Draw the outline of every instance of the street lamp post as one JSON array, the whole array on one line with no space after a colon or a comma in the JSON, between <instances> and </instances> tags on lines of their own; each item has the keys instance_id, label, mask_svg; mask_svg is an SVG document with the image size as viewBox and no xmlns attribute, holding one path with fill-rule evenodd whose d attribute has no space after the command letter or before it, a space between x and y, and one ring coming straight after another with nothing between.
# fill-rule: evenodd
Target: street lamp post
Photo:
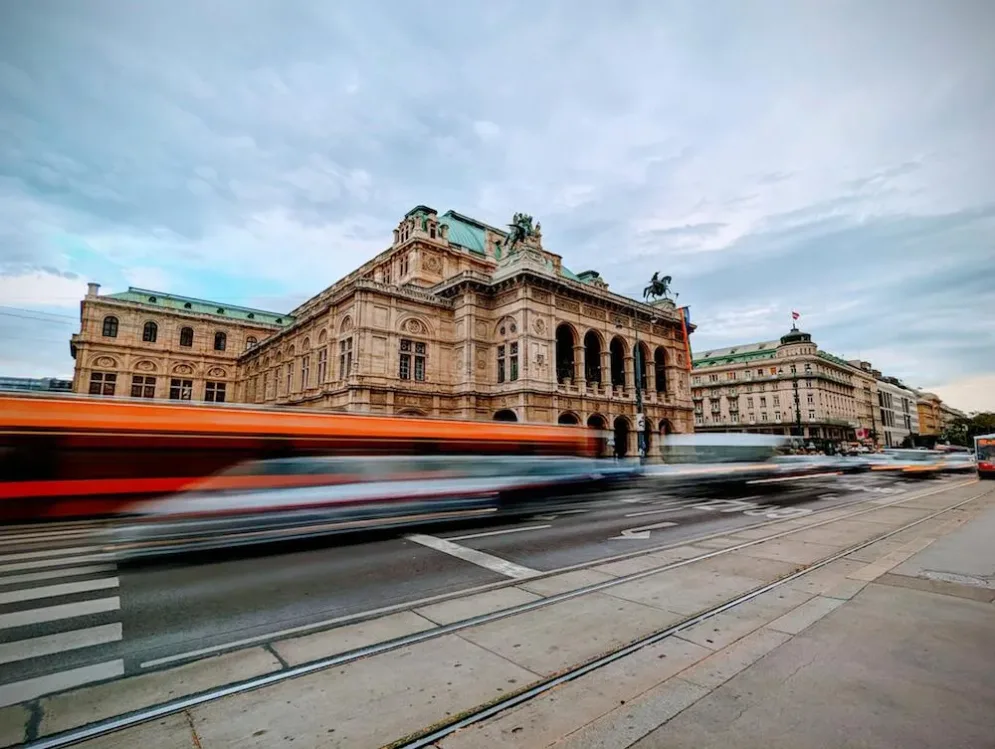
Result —
<instances>
[{"instance_id":1,"label":"street lamp post","mask_svg":"<svg viewBox=\"0 0 995 749\"><path fill-rule=\"evenodd\" d=\"M642 371L645 364L642 360L638 334L637 316L634 311L633 323L634 335L634 362L635 394L637 449L640 460L644 459L646 454L645 435L645 416L643 410L642 387ZM622 329L623 326L620 321L616 323L616 329ZM651 317L651 324L655 321Z\"/></svg>"}]
</instances>

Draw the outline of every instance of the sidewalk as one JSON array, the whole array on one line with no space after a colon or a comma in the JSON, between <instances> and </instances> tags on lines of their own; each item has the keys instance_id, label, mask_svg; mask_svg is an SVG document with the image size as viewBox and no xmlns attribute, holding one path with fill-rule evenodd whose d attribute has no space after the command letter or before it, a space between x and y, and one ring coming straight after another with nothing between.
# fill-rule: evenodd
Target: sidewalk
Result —
<instances>
[{"instance_id":1,"label":"sidewalk","mask_svg":"<svg viewBox=\"0 0 995 749\"><path fill-rule=\"evenodd\" d=\"M898 532L511 709L439 741L440 749L563 747L725 747L892 746L995 747L995 608L990 581L995 573L995 487L968 481L923 491L897 501L883 498L752 529L712 536L590 568L510 582L507 586L312 634L299 636L44 698L31 709L20 705L0 711L0 746L49 734L249 677L273 674L405 635L417 640L203 704L165 718L80 744L88 749L274 747L381 747L446 722L793 573L800 568L891 532Z\"/></svg>"},{"instance_id":2,"label":"sidewalk","mask_svg":"<svg viewBox=\"0 0 995 749\"><path fill-rule=\"evenodd\" d=\"M558 749L590 747L648 749L806 749L810 747L983 748L995 745L995 507L961 528L938 540L888 572L882 572L842 605L811 612L816 622L776 620L685 670L681 667L702 633L687 633L664 649L641 656L643 661L667 657L659 671L675 674L631 700L617 699L617 707L599 717L586 709L593 692L611 693L613 681L623 687L627 669L583 678L545 699L466 730L437 744L441 748L554 746ZM725 628L704 623L718 639Z\"/></svg>"}]
</instances>

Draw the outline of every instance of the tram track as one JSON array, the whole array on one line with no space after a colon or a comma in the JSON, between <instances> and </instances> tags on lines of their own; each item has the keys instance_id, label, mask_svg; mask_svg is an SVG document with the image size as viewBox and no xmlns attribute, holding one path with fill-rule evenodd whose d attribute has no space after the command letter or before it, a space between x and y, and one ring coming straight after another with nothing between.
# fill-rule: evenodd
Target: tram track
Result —
<instances>
[{"instance_id":1,"label":"tram track","mask_svg":"<svg viewBox=\"0 0 995 749\"><path fill-rule=\"evenodd\" d=\"M888 502L875 502L869 507L787 529L738 544L554 595L538 600L429 629L424 631L312 661L272 673L148 707L44 738L28 736L30 749L51 749L73 745L82 741L160 718L229 696L254 690L483 624L512 616L653 575L738 551L804 531L967 486L976 482L966 481L900 497ZM809 565L786 577L726 602L555 677L534 685L517 694L435 730L430 736L412 738L408 743L396 745L408 747L426 746L441 737L437 733L445 729L448 733L507 709L610 662L747 601L765 592L811 572L847 555L958 508L985 494L981 492L894 529L873 537ZM728 533L729 531L619 555L615 559L646 555ZM737 528L735 532L789 522L780 518ZM869 499L862 498L820 512L835 512L857 504L866 505ZM445 596L449 599L468 595L468 590ZM606 563L605 559L576 567L587 567ZM570 570L558 569L541 575L545 577ZM410 603L396 608L412 608ZM807 517L816 519L818 512Z\"/></svg>"}]
</instances>

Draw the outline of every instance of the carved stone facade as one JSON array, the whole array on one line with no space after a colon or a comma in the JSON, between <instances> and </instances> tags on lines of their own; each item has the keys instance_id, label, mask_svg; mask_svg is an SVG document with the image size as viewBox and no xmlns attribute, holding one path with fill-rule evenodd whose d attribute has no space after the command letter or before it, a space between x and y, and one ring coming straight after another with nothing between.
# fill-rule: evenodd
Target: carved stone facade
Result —
<instances>
[{"instance_id":1,"label":"carved stone facade","mask_svg":"<svg viewBox=\"0 0 995 749\"><path fill-rule=\"evenodd\" d=\"M187 318L178 310L158 324L169 332L162 344L145 345L141 327L155 305L139 297L156 293L131 290L124 295L97 296L94 290L83 302L83 331L72 340L77 355L76 391L88 392L92 371L139 374L138 362L148 360L170 379L181 362L193 368L193 399L204 398L213 369L225 369L228 401L348 411L579 424L598 429L620 453L635 453L636 369L640 374L650 451L662 432L690 432L693 428L685 340L679 312L669 300L650 305L613 293L595 271L573 274L556 254L544 250L537 232L508 250L503 231L452 211L443 214L419 205L402 218L390 247L287 315L240 308L238 322L216 315L197 315L199 357L177 347L177 331ZM128 333L111 342L101 335L102 318L110 313L128 321ZM224 318L230 344L224 353L212 350L210 336ZM102 371L93 358L102 355L115 361ZM259 343L246 350L244 340L251 334ZM156 389L156 397L169 397L169 391Z\"/></svg>"}]
</instances>

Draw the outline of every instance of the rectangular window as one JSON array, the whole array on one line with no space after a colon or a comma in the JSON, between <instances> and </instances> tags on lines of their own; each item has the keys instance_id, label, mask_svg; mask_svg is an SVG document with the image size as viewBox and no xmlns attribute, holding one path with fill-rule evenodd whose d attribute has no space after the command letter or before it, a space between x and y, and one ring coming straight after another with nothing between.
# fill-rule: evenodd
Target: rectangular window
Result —
<instances>
[{"instance_id":1,"label":"rectangular window","mask_svg":"<svg viewBox=\"0 0 995 749\"><path fill-rule=\"evenodd\" d=\"M339 375L339 379L345 379L350 375L352 366L353 342L352 336L340 341L339 352L340 352L339 361L340 368Z\"/></svg>"},{"instance_id":2,"label":"rectangular window","mask_svg":"<svg viewBox=\"0 0 995 749\"><path fill-rule=\"evenodd\" d=\"M762 377L764 373L764 371L762 368L758 368L756 371L756 373L758 377Z\"/></svg>"},{"instance_id":3,"label":"rectangular window","mask_svg":"<svg viewBox=\"0 0 995 749\"><path fill-rule=\"evenodd\" d=\"M131 387L131 397L136 398L146 398L151 399L155 398L155 386L156 378L151 376L133 375Z\"/></svg>"},{"instance_id":4,"label":"rectangular window","mask_svg":"<svg viewBox=\"0 0 995 749\"><path fill-rule=\"evenodd\" d=\"M399 375L400 379L413 379L417 381L425 381L426 356L427 348L425 342L414 342L408 339L401 339L400 344Z\"/></svg>"},{"instance_id":5,"label":"rectangular window","mask_svg":"<svg viewBox=\"0 0 995 749\"><path fill-rule=\"evenodd\" d=\"M768 420L768 416L766 411L762 412L761 413L761 420L765 422Z\"/></svg>"},{"instance_id":6,"label":"rectangular window","mask_svg":"<svg viewBox=\"0 0 995 749\"><path fill-rule=\"evenodd\" d=\"M730 415L731 422L734 423L739 423L739 413L737 412L732 412Z\"/></svg>"},{"instance_id":7,"label":"rectangular window","mask_svg":"<svg viewBox=\"0 0 995 749\"><path fill-rule=\"evenodd\" d=\"M775 419L776 421L780 421L781 419L781 412L779 411L775 411Z\"/></svg>"},{"instance_id":8,"label":"rectangular window","mask_svg":"<svg viewBox=\"0 0 995 749\"><path fill-rule=\"evenodd\" d=\"M310 355L305 355L301 361L301 389L306 390L310 385Z\"/></svg>"},{"instance_id":9,"label":"rectangular window","mask_svg":"<svg viewBox=\"0 0 995 749\"><path fill-rule=\"evenodd\" d=\"M815 411L813 410L809 410L808 414L808 418L811 420L815 420Z\"/></svg>"},{"instance_id":10,"label":"rectangular window","mask_svg":"<svg viewBox=\"0 0 995 749\"><path fill-rule=\"evenodd\" d=\"M811 373L812 369L811 368L811 364L809 363L805 363L804 368L805 373Z\"/></svg>"},{"instance_id":11,"label":"rectangular window","mask_svg":"<svg viewBox=\"0 0 995 749\"><path fill-rule=\"evenodd\" d=\"M747 407L749 408L753 408L754 406L754 400L751 396L746 399Z\"/></svg>"},{"instance_id":12,"label":"rectangular window","mask_svg":"<svg viewBox=\"0 0 995 749\"><path fill-rule=\"evenodd\" d=\"M262 386L262 390L260 396L260 401L265 401L269 396L268 386L269 378L269 371L263 373Z\"/></svg>"},{"instance_id":13,"label":"rectangular window","mask_svg":"<svg viewBox=\"0 0 995 749\"><path fill-rule=\"evenodd\" d=\"M519 370L518 343L516 342L510 344L510 379L513 381L517 381L519 374Z\"/></svg>"},{"instance_id":14,"label":"rectangular window","mask_svg":"<svg viewBox=\"0 0 995 749\"><path fill-rule=\"evenodd\" d=\"M807 404L810 405L814 405L814 398L813 394L809 393L808 395L807 393Z\"/></svg>"},{"instance_id":15,"label":"rectangular window","mask_svg":"<svg viewBox=\"0 0 995 749\"><path fill-rule=\"evenodd\" d=\"M792 364L790 367L790 372L794 375L797 371L796 365Z\"/></svg>"},{"instance_id":16,"label":"rectangular window","mask_svg":"<svg viewBox=\"0 0 995 749\"><path fill-rule=\"evenodd\" d=\"M106 395L111 396L115 394L116 380L116 373L98 372L93 372L90 377L89 390L89 395Z\"/></svg>"},{"instance_id":17,"label":"rectangular window","mask_svg":"<svg viewBox=\"0 0 995 749\"><path fill-rule=\"evenodd\" d=\"M497 347L497 382L501 383L505 382L506 375L505 368L505 363L506 347L502 345Z\"/></svg>"},{"instance_id":18,"label":"rectangular window","mask_svg":"<svg viewBox=\"0 0 995 749\"><path fill-rule=\"evenodd\" d=\"M317 358L317 379L319 385L325 383L327 372L327 355L328 353L327 348L324 347L318 351Z\"/></svg>"},{"instance_id":19,"label":"rectangular window","mask_svg":"<svg viewBox=\"0 0 995 749\"><path fill-rule=\"evenodd\" d=\"M286 378L285 376L286 391L288 394L291 392L293 385L293 377L294 369L293 362L288 362L286 366Z\"/></svg>"},{"instance_id":20,"label":"rectangular window","mask_svg":"<svg viewBox=\"0 0 995 749\"><path fill-rule=\"evenodd\" d=\"M693 380L693 384L701 384L701 376L694 376Z\"/></svg>"},{"instance_id":21,"label":"rectangular window","mask_svg":"<svg viewBox=\"0 0 995 749\"><path fill-rule=\"evenodd\" d=\"M811 379L807 379L806 382L806 388L811 389L812 387L812 381Z\"/></svg>"},{"instance_id":22,"label":"rectangular window","mask_svg":"<svg viewBox=\"0 0 995 749\"><path fill-rule=\"evenodd\" d=\"M755 420L755 412L749 412L748 414L748 418L750 422L754 422Z\"/></svg>"},{"instance_id":23,"label":"rectangular window","mask_svg":"<svg viewBox=\"0 0 995 749\"><path fill-rule=\"evenodd\" d=\"M760 405L762 408L767 406L767 401L766 397L760 397L759 402L760 400Z\"/></svg>"},{"instance_id":24,"label":"rectangular window","mask_svg":"<svg viewBox=\"0 0 995 749\"><path fill-rule=\"evenodd\" d=\"M170 387L169 398L173 400L192 400L192 380L188 379L183 379L173 378L170 382Z\"/></svg>"},{"instance_id":25,"label":"rectangular window","mask_svg":"<svg viewBox=\"0 0 995 749\"><path fill-rule=\"evenodd\" d=\"M709 381L712 382L718 382L718 378L719 379L717 374L713 374L709 375Z\"/></svg>"},{"instance_id":26,"label":"rectangular window","mask_svg":"<svg viewBox=\"0 0 995 749\"><path fill-rule=\"evenodd\" d=\"M772 401L774 406L779 406L779 397L778 395L774 395Z\"/></svg>"},{"instance_id":27,"label":"rectangular window","mask_svg":"<svg viewBox=\"0 0 995 749\"><path fill-rule=\"evenodd\" d=\"M736 372L732 371L731 372L727 372L727 379L730 380L736 380Z\"/></svg>"},{"instance_id":28,"label":"rectangular window","mask_svg":"<svg viewBox=\"0 0 995 749\"><path fill-rule=\"evenodd\" d=\"M770 367L769 370L770 375L776 375L777 373L777 367Z\"/></svg>"},{"instance_id":29,"label":"rectangular window","mask_svg":"<svg viewBox=\"0 0 995 749\"><path fill-rule=\"evenodd\" d=\"M226 382L207 381L205 388L205 401L209 402L222 403L226 401Z\"/></svg>"}]
</instances>

